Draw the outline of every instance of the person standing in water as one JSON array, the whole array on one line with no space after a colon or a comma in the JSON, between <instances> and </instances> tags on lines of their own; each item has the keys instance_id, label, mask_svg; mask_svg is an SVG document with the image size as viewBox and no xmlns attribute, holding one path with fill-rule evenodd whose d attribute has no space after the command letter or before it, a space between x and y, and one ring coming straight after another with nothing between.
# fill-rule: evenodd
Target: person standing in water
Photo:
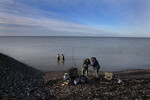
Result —
<instances>
[{"instance_id":1,"label":"person standing in water","mask_svg":"<svg viewBox=\"0 0 150 100\"><path fill-rule=\"evenodd\" d=\"M61 57L62 64L64 64L65 58L63 53Z\"/></svg>"},{"instance_id":2,"label":"person standing in water","mask_svg":"<svg viewBox=\"0 0 150 100\"><path fill-rule=\"evenodd\" d=\"M57 64L60 65L60 54L57 54L56 58L57 60Z\"/></svg>"},{"instance_id":3,"label":"person standing in water","mask_svg":"<svg viewBox=\"0 0 150 100\"><path fill-rule=\"evenodd\" d=\"M60 54L56 54L58 55L56 56L57 60L60 60Z\"/></svg>"},{"instance_id":4,"label":"person standing in water","mask_svg":"<svg viewBox=\"0 0 150 100\"><path fill-rule=\"evenodd\" d=\"M63 62L65 59L64 54L62 54L61 59Z\"/></svg>"}]
</instances>

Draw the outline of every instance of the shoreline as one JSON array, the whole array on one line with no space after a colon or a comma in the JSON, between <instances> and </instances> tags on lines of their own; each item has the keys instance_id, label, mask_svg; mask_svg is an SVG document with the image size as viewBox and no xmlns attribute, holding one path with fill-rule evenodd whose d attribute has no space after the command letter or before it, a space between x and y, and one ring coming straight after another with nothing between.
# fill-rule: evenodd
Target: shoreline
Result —
<instances>
[{"instance_id":1,"label":"shoreline","mask_svg":"<svg viewBox=\"0 0 150 100\"><path fill-rule=\"evenodd\" d=\"M1 85L6 86L10 84L4 77L8 77L11 81L11 83L13 83L15 78L16 82L21 82L18 80L22 80L22 83L17 83L11 84L13 88L18 87L18 89L25 88L25 92L26 90L30 95L31 96L35 97L33 96L41 95L38 97L46 98L47 94L48 95L52 96L50 97L51 99L54 95L54 99L56 97L57 100L76 100L74 99L81 100L85 99L90 100L119 100L126 100L128 99L133 100L137 99L138 100L149 100L150 98L150 69L134 69L123 71L111 72L115 75L119 76L118 78L122 80L123 81L122 83L118 83L118 79L106 80L102 77L104 77L104 72L100 70L99 75L101 76L102 80L95 80L93 77L93 71L89 71L88 82L87 84L68 85L62 86L64 82L63 78L64 72L65 71L51 71L45 72L40 71L12 58L7 56L0 53L0 62L2 66L1 73L1 82L6 81L7 83ZM4 100L1 96L4 96L5 92L5 89L2 89L2 87L0 87L0 99ZM12 69L14 69L13 70L12 74L16 77L10 77L6 72L10 73L8 72ZM38 74L35 77L32 72L29 73L30 70L37 71L34 74L36 75L36 73L37 72L40 73L42 72L42 74ZM43 77L44 78L45 83L40 83L40 86L36 86L38 81L43 80ZM33 95L32 91L30 90L35 90L35 86L37 90L37 91L41 90L38 94L38 92ZM46 94L43 94L45 90L42 90L46 88L46 87L50 89L48 93L47 91ZM26 67L27 71L20 72L20 67L25 69ZM30 78L21 79L28 76L29 77L33 77L29 80L28 79ZM20 93L19 91L18 94L12 96L15 97L18 97ZM81 75L81 71L79 69L77 74ZM33 86L29 88L28 84L33 84ZM23 86L24 82L26 82L26 88ZM9 91L11 95L13 93L7 89L6 94L8 90ZM22 93L23 95L28 96L27 94ZM5 69L8 67L10 70ZM39 75L43 75L40 78ZM32 80L36 80L36 84L34 81ZM16 98L15 100L21 100ZM26 100L31 100L29 99L23 99ZM8 98L11 97L11 96L8 96ZM37 99L32 99L35 100L39 100ZM5 76L2 74L6 74ZM41 100L45 100L45 99L41 99ZM13 92L16 93L16 91ZM48 99L46 99L46 100L50 100ZM17 86L22 86L20 87ZM53 95L50 94L52 93Z\"/></svg>"},{"instance_id":2,"label":"shoreline","mask_svg":"<svg viewBox=\"0 0 150 100\"><path fill-rule=\"evenodd\" d=\"M105 71L99 71L99 75L104 75L105 72L113 73L113 75L118 75L122 77L129 76L134 76L143 75L150 74L150 69L130 69L132 70L118 71L114 72L108 71L103 72ZM45 71L47 72L43 72L44 76L46 80L54 80L52 79L56 80L55 79L63 78L63 76L65 72L66 71ZM93 71L89 71L89 75L92 76L93 75ZM78 74L81 75L81 71L79 70L78 69Z\"/></svg>"}]
</instances>

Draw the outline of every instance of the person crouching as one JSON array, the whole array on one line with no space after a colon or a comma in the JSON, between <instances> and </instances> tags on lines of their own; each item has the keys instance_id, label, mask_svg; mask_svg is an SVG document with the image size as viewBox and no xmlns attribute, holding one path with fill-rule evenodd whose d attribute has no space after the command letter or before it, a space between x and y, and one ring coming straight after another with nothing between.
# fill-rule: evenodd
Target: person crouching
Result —
<instances>
[{"instance_id":1,"label":"person crouching","mask_svg":"<svg viewBox=\"0 0 150 100\"><path fill-rule=\"evenodd\" d=\"M83 61L82 65L82 69L81 74L84 76L88 76L88 68L90 65L90 60L91 59L87 58Z\"/></svg>"}]
</instances>

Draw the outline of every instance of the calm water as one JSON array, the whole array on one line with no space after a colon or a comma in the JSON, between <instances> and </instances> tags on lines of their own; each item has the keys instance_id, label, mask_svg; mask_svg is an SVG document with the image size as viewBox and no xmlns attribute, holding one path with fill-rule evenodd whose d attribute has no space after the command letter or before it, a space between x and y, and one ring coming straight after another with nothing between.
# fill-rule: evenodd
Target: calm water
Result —
<instances>
[{"instance_id":1,"label":"calm water","mask_svg":"<svg viewBox=\"0 0 150 100\"><path fill-rule=\"evenodd\" d=\"M25 63L41 70L48 71L65 70L72 66L77 66L80 70L82 63L83 59L93 57L93 56L97 58L101 66L100 70L105 71L114 71L130 69L150 69L150 38L109 38L89 37L0 37L0 52L8 55L16 59ZM65 56L65 60L64 65L61 61L57 63L56 56L58 53L62 54L62 52ZM89 69L92 70L92 68Z\"/></svg>"}]
</instances>

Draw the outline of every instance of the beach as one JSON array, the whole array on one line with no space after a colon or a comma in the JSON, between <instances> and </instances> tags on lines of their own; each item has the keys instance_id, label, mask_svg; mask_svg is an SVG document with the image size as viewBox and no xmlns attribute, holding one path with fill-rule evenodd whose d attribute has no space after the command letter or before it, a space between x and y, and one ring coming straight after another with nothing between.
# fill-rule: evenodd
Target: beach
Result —
<instances>
[{"instance_id":1,"label":"beach","mask_svg":"<svg viewBox=\"0 0 150 100\"><path fill-rule=\"evenodd\" d=\"M150 100L150 0L0 0L0 100Z\"/></svg>"},{"instance_id":2,"label":"beach","mask_svg":"<svg viewBox=\"0 0 150 100\"><path fill-rule=\"evenodd\" d=\"M95 79L93 76L93 72L91 70L89 73L88 80L86 84L80 84L74 85L72 84L62 85L65 81L63 80L64 72L65 71L53 71L43 72L16 60L10 57L3 54L0 54L0 63L1 71L0 78L1 76L0 82L1 80L0 93L0 100L53 100L86 100L84 99L91 100L149 100L150 98L150 69L139 69L114 72L110 72L108 73L113 73L113 76L117 76L118 77L113 77L112 80L106 80L104 77L104 73L106 73L100 70L99 74L100 76L100 80ZM80 70L78 70L78 74L81 75ZM118 79L122 81L120 83Z\"/></svg>"},{"instance_id":3,"label":"beach","mask_svg":"<svg viewBox=\"0 0 150 100\"><path fill-rule=\"evenodd\" d=\"M58 100L100 100L149 100L150 98L150 78L149 80L150 74L150 70L142 70L138 69L140 70L131 70L119 72L113 72L114 75L118 75L121 77L119 77L122 81L122 83L117 83L119 82L115 79L113 79L109 81L107 80L95 81L93 77L93 73L91 72L89 72L89 76L88 78L89 82L87 84L69 85L62 86L63 82L63 76L64 72L47 72L45 73L45 77L47 81L47 85L51 88L52 92L54 92ZM99 72L100 76L104 76L104 72ZM80 75L80 72L79 73Z\"/></svg>"},{"instance_id":4,"label":"beach","mask_svg":"<svg viewBox=\"0 0 150 100\"><path fill-rule=\"evenodd\" d=\"M4 54L0 53L0 100L55 100L55 96L50 92L50 88L46 87L45 84L45 80L41 71L34 68L19 61L15 60L15 59Z\"/></svg>"}]
</instances>

